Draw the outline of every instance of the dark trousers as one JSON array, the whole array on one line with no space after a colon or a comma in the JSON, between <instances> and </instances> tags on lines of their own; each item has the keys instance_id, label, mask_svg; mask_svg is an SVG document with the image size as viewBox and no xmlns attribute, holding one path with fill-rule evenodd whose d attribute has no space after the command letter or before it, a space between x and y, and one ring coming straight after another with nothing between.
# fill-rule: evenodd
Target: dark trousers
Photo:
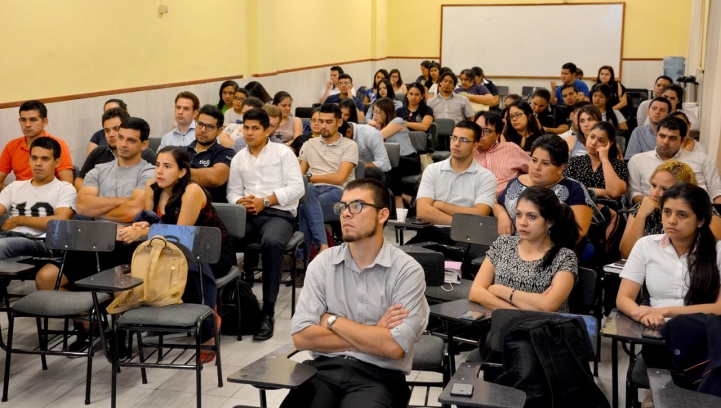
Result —
<instances>
[{"instance_id":1,"label":"dark trousers","mask_svg":"<svg viewBox=\"0 0 721 408\"><path fill-rule=\"evenodd\" d=\"M451 228L428 228L430 229L418 230L416 235L405 244L412 244L426 242L431 242L458 247L467 250L462 259L450 259L462 262L461 269L463 279L474 279L480 267L471 264L474 259L484 256L489 246L469 244L452 240L450 236Z\"/></svg>"},{"instance_id":2,"label":"dark trousers","mask_svg":"<svg viewBox=\"0 0 721 408\"><path fill-rule=\"evenodd\" d=\"M364 172L364 177L374 179L382 183L384 186L389 187L389 176L376 167L365 167Z\"/></svg>"},{"instance_id":3,"label":"dark trousers","mask_svg":"<svg viewBox=\"0 0 721 408\"><path fill-rule=\"evenodd\" d=\"M399 371L386 369L354 359L345 359L341 357L320 357L314 360L308 360L303 363L316 368L318 371L316 376L302 385L299 389L291 390L281 405L281 408L312 407L340 407L344 408L361 407L407 407L410 396L410 391L407 385L405 376Z\"/></svg>"},{"instance_id":4,"label":"dark trousers","mask_svg":"<svg viewBox=\"0 0 721 408\"><path fill-rule=\"evenodd\" d=\"M416 175L421 173L421 164L419 155L414 153L410 155L400 157L399 165L395 168L391 169L389 173L391 184L391 190L395 196L399 196L405 193L406 194L413 196L415 195L415 186L406 186L402 181L403 176Z\"/></svg>"},{"instance_id":5,"label":"dark trousers","mask_svg":"<svg viewBox=\"0 0 721 408\"><path fill-rule=\"evenodd\" d=\"M293 226L295 219L290 212L269 208L256 215L248 214L246 221L246 234L240 246L244 247L250 243L260 241L261 247L260 255L262 260L263 292L263 302L275 304L279 291L283 266L285 246L293 234ZM258 265L258 253L246 251L244 265Z\"/></svg>"}]
</instances>

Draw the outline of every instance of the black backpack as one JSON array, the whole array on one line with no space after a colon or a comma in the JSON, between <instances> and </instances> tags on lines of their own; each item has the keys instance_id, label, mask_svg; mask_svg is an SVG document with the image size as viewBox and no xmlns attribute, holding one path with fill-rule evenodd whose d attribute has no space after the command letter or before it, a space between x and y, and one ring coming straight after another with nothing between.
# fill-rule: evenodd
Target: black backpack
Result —
<instances>
[{"instance_id":1,"label":"black backpack","mask_svg":"<svg viewBox=\"0 0 721 408\"><path fill-rule=\"evenodd\" d=\"M525 408L558 408L575 407L610 408L609 402L595 383L588 363L593 357L592 347L585 326L577 318L562 318L534 318L518 322L506 331L503 340L503 373L494 382L526 392Z\"/></svg>"},{"instance_id":2,"label":"black backpack","mask_svg":"<svg viewBox=\"0 0 721 408\"><path fill-rule=\"evenodd\" d=\"M252 291L251 286L245 281L240 278L239 283L240 293L237 292L235 287L231 282L229 288L223 291L223 295L219 302L222 302L224 314L222 319L221 332L223 335L238 336L238 321L236 303L236 299L239 295L241 314L241 322L242 326L241 334L245 335L255 334L260 327L262 317L261 310L258 299Z\"/></svg>"}]
</instances>

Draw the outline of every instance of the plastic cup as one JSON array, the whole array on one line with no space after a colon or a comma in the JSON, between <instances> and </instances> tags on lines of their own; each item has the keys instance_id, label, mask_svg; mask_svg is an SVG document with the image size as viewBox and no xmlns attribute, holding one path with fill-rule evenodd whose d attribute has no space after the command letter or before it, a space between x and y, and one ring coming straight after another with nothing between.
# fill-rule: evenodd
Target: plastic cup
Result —
<instances>
[{"instance_id":1,"label":"plastic cup","mask_svg":"<svg viewBox=\"0 0 721 408\"><path fill-rule=\"evenodd\" d=\"M408 209L403 208L401 209L396 209L397 221L400 222L406 222L407 215L408 213Z\"/></svg>"}]
</instances>

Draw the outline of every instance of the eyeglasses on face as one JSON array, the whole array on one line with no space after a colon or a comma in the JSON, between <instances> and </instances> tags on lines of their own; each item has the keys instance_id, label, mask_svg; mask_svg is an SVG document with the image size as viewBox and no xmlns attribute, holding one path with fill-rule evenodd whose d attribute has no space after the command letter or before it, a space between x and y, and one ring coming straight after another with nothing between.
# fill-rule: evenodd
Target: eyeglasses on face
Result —
<instances>
[{"instance_id":1,"label":"eyeglasses on face","mask_svg":"<svg viewBox=\"0 0 721 408\"><path fill-rule=\"evenodd\" d=\"M449 138L451 143L454 143L458 141L463 144L471 143L475 142L473 140L469 140L469 139L465 137L461 137L453 135L452 134Z\"/></svg>"},{"instance_id":2,"label":"eyeglasses on face","mask_svg":"<svg viewBox=\"0 0 721 408\"><path fill-rule=\"evenodd\" d=\"M215 130L217 127L217 126L209 124L206 124L202 122L196 121L196 128L199 129L205 128L206 130L211 131Z\"/></svg>"},{"instance_id":3,"label":"eyeglasses on face","mask_svg":"<svg viewBox=\"0 0 721 408\"><path fill-rule=\"evenodd\" d=\"M515 119L519 119L524 116L524 113L520 112L515 113L517 114L510 114L509 112L509 117L511 120Z\"/></svg>"},{"instance_id":4,"label":"eyeglasses on face","mask_svg":"<svg viewBox=\"0 0 721 408\"><path fill-rule=\"evenodd\" d=\"M362 200L354 200L349 203L339 202L335 203L333 207L334 213L337 215L341 215L348 208L351 214L359 214L362 210L364 206L368 206L373 208L381 209L386 207L375 205L375 204L363 202Z\"/></svg>"}]
</instances>

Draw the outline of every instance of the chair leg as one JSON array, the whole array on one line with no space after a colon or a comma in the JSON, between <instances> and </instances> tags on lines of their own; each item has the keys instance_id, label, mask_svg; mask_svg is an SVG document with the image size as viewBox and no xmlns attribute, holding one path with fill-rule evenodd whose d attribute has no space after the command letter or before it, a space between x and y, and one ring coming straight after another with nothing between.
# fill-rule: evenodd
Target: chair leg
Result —
<instances>
[{"instance_id":1,"label":"chair leg","mask_svg":"<svg viewBox=\"0 0 721 408\"><path fill-rule=\"evenodd\" d=\"M47 348L47 333L44 332L42 328L41 319L36 317L36 323L38 335L40 349L46 352ZM41 365L43 371L48 369L45 355L41 355ZM47 319L45 327L47 328Z\"/></svg>"},{"instance_id":2,"label":"chair leg","mask_svg":"<svg viewBox=\"0 0 721 408\"><path fill-rule=\"evenodd\" d=\"M67 343L68 339L69 327L69 320L65 318L64 323L63 344L63 350L67 349L68 345ZM45 317L44 322L46 329L48 326L48 319L46 318Z\"/></svg>"},{"instance_id":3,"label":"chair leg","mask_svg":"<svg viewBox=\"0 0 721 408\"><path fill-rule=\"evenodd\" d=\"M238 327L237 341L242 341L241 308L239 292L240 292L240 282L239 284L240 277L235 279L236 290L236 294L235 298L236 302L236 310L237 314L238 324L237 329Z\"/></svg>"},{"instance_id":4,"label":"chair leg","mask_svg":"<svg viewBox=\"0 0 721 408\"><path fill-rule=\"evenodd\" d=\"M294 315L295 311L296 282L297 276L297 251L300 246L299 244L293 251L291 255L290 275L291 281L291 292L292 296L291 301L291 317ZM304 247L304 253L305 251L305 245Z\"/></svg>"},{"instance_id":5,"label":"chair leg","mask_svg":"<svg viewBox=\"0 0 721 408\"><path fill-rule=\"evenodd\" d=\"M145 360L142 341L141 332L138 330L136 333L138 345L138 357L141 363L145 363ZM145 367L141 367L141 376L142 382L143 384L147 384L147 378L146 371ZM133 335L129 335L130 338ZM162 336L161 334L161 338L162 340Z\"/></svg>"},{"instance_id":6,"label":"chair leg","mask_svg":"<svg viewBox=\"0 0 721 408\"><path fill-rule=\"evenodd\" d=\"M3 388L3 392L2 401L5 402L8 400L8 394L10 375L10 368L12 351L12 340L14 325L14 316L10 310L8 313L8 327L7 342L6 357L4 375Z\"/></svg>"},{"instance_id":7,"label":"chair leg","mask_svg":"<svg viewBox=\"0 0 721 408\"><path fill-rule=\"evenodd\" d=\"M196 347L195 369L196 375L196 398L197 408L201 408L202 403L201 384L201 371L202 367L201 354L200 328L202 324L202 320L196 323L195 335Z\"/></svg>"},{"instance_id":8,"label":"chair leg","mask_svg":"<svg viewBox=\"0 0 721 408\"><path fill-rule=\"evenodd\" d=\"M111 408L116 408L117 386L118 360L118 332L116 319L117 318L113 317L113 326L111 335L112 337L112 342L110 350L111 358L111 366L112 370L111 377Z\"/></svg>"},{"instance_id":9,"label":"chair leg","mask_svg":"<svg viewBox=\"0 0 721 408\"><path fill-rule=\"evenodd\" d=\"M89 342L87 353L86 389L85 398L85 405L90 405L91 381L92 372L93 348L93 344L94 340L93 335L94 329L93 329L95 321L94 316L95 312L93 311L90 317L89 321L90 325L90 329L88 334L88 338Z\"/></svg>"},{"instance_id":10,"label":"chair leg","mask_svg":"<svg viewBox=\"0 0 721 408\"><path fill-rule=\"evenodd\" d=\"M213 312L213 324L216 328L214 338L215 336L215 345L214 350L216 354L216 361L215 361L218 373L218 387L223 387L223 385L221 355L220 351L221 347L221 340L219 330L217 330L217 320L215 315Z\"/></svg>"}]
</instances>

